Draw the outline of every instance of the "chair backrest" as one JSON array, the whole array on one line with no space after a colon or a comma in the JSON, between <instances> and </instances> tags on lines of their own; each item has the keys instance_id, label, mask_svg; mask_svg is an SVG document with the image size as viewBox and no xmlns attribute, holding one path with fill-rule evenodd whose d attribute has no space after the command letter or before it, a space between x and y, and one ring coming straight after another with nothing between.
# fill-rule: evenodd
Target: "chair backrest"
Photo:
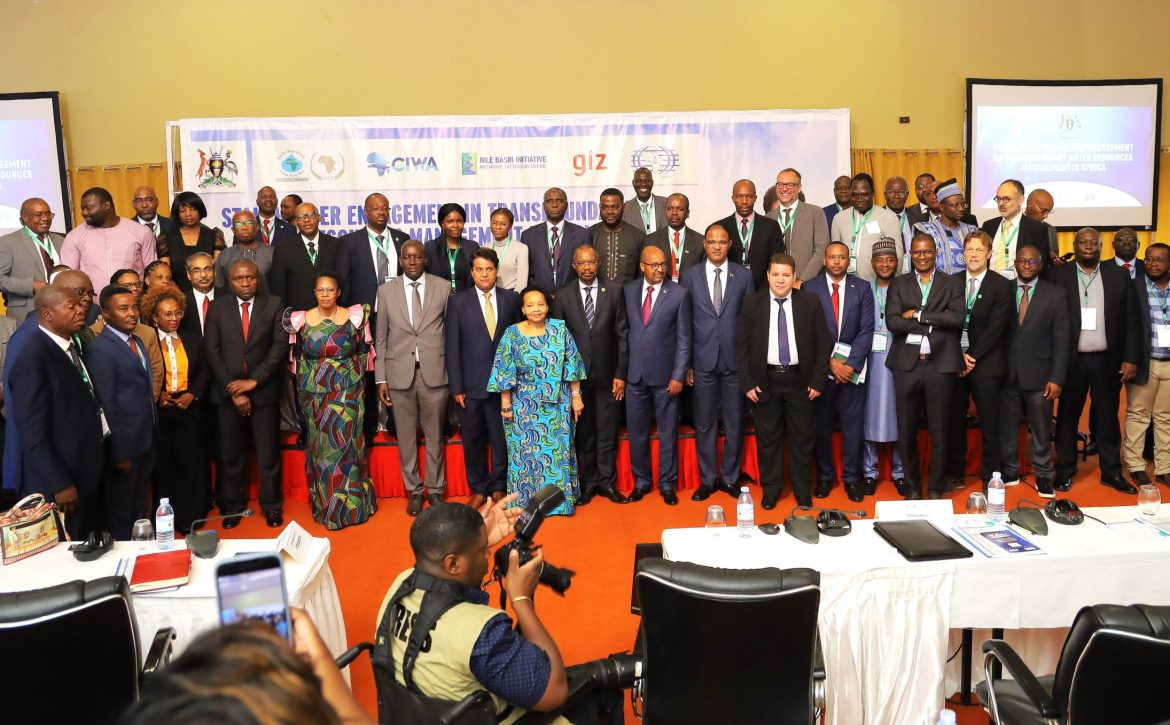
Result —
<instances>
[{"instance_id":1,"label":"chair backrest","mask_svg":"<svg viewBox=\"0 0 1170 725\"><path fill-rule=\"evenodd\" d=\"M694 722L796 724L806 725L814 719L813 667L819 605L819 573L810 569L778 569L730 570L649 558L638 563L636 578L642 611L644 659L643 680L646 723L689 723Z\"/></svg>"},{"instance_id":2,"label":"chair backrest","mask_svg":"<svg viewBox=\"0 0 1170 725\"><path fill-rule=\"evenodd\" d=\"M1074 620L1059 661L1053 688L1053 699L1066 723L1123 722L1132 725L1160 723L1170 719L1170 702L1164 695L1170 688L1170 607L1142 605L1096 605L1083 608Z\"/></svg>"},{"instance_id":3,"label":"chair backrest","mask_svg":"<svg viewBox=\"0 0 1170 725\"><path fill-rule=\"evenodd\" d=\"M388 725L395 723L440 723L459 703L415 694L395 680L392 675L388 678L375 671L378 701L379 724ZM487 692L482 690L474 694L474 699L458 718L445 720L452 725L496 725L495 703Z\"/></svg>"},{"instance_id":4,"label":"chair backrest","mask_svg":"<svg viewBox=\"0 0 1170 725\"><path fill-rule=\"evenodd\" d=\"M79 580L39 590L0 594L0 688L4 705L0 710L6 722L61 722L112 723L138 696L141 659L137 628L127 579L119 576L88 581Z\"/></svg>"}]
</instances>

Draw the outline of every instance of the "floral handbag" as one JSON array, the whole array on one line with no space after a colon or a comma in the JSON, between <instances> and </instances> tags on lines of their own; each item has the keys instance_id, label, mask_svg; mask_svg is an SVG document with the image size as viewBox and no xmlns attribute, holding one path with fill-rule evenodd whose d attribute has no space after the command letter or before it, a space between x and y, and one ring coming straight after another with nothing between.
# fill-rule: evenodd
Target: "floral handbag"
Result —
<instances>
[{"instance_id":1,"label":"floral handbag","mask_svg":"<svg viewBox=\"0 0 1170 725\"><path fill-rule=\"evenodd\" d=\"M23 499L7 512L0 514L0 563L6 565L23 559L51 548L57 544L59 539L58 526L60 522L60 531L65 532L64 523L56 504L47 502L42 494L32 494ZM65 540L69 540L67 532Z\"/></svg>"}]
</instances>

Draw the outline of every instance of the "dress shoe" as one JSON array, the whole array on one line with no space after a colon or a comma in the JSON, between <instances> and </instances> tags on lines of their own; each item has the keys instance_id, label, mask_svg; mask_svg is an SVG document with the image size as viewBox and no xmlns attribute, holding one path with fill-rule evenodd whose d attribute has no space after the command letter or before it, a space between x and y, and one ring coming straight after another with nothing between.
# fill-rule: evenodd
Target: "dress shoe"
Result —
<instances>
[{"instance_id":1,"label":"dress shoe","mask_svg":"<svg viewBox=\"0 0 1170 725\"><path fill-rule=\"evenodd\" d=\"M750 484L745 482L746 483L734 484L720 484L718 488L736 500L740 494L740 487L745 486Z\"/></svg>"},{"instance_id":2,"label":"dress shoe","mask_svg":"<svg viewBox=\"0 0 1170 725\"><path fill-rule=\"evenodd\" d=\"M267 526L271 528L278 528L282 526L284 522L283 515L281 510L269 510L264 512Z\"/></svg>"},{"instance_id":3,"label":"dress shoe","mask_svg":"<svg viewBox=\"0 0 1170 725\"><path fill-rule=\"evenodd\" d=\"M876 478L867 476L864 480L864 495L875 495L876 493L877 482Z\"/></svg>"},{"instance_id":4,"label":"dress shoe","mask_svg":"<svg viewBox=\"0 0 1170 725\"><path fill-rule=\"evenodd\" d=\"M1098 455L1098 447L1095 441L1089 440L1086 444L1084 448L1084 455L1089 456Z\"/></svg>"},{"instance_id":5,"label":"dress shoe","mask_svg":"<svg viewBox=\"0 0 1170 725\"><path fill-rule=\"evenodd\" d=\"M1139 485L1149 485L1153 483L1145 470L1138 470L1130 472L1130 476L1134 484Z\"/></svg>"},{"instance_id":6,"label":"dress shoe","mask_svg":"<svg viewBox=\"0 0 1170 725\"><path fill-rule=\"evenodd\" d=\"M1072 477L1056 478L1052 484L1053 491L1066 492L1070 490L1072 486Z\"/></svg>"},{"instance_id":7,"label":"dress shoe","mask_svg":"<svg viewBox=\"0 0 1170 725\"><path fill-rule=\"evenodd\" d=\"M498 502L502 500L506 495L504 491L497 490L490 493L490 497L493 502Z\"/></svg>"},{"instance_id":8,"label":"dress shoe","mask_svg":"<svg viewBox=\"0 0 1170 725\"><path fill-rule=\"evenodd\" d=\"M640 489L635 488L629 495L627 500L631 503L635 503L641 501L646 495L647 491Z\"/></svg>"},{"instance_id":9,"label":"dress shoe","mask_svg":"<svg viewBox=\"0 0 1170 725\"><path fill-rule=\"evenodd\" d=\"M1170 474L1164 473L1162 474L1158 474L1154 477L1156 482L1164 486L1170 487Z\"/></svg>"},{"instance_id":10,"label":"dress shoe","mask_svg":"<svg viewBox=\"0 0 1170 725\"><path fill-rule=\"evenodd\" d=\"M236 528L240 523L243 517L234 513L223 520L222 525L224 529L229 529Z\"/></svg>"},{"instance_id":11,"label":"dress shoe","mask_svg":"<svg viewBox=\"0 0 1170 725\"><path fill-rule=\"evenodd\" d=\"M814 491L814 497L820 499L827 498L832 488L832 482L828 481L818 481Z\"/></svg>"},{"instance_id":12,"label":"dress shoe","mask_svg":"<svg viewBox=\"0 0 1170 725\"><path fill-rule=\"evenodd\" d=\"M732 489L738 490L738 486L751 485L756 482L752 476L746 472L741 472L736 485Z\"/></svg>"},{"instance_id":13,"label":"dress shoe","mask_svg":"<svg viewBox=\"0 0 1170 725\"><path fill-rule=\"evenodd\" d=\"M1007 475L1003 476L1004 483L1005 487L1010 487L1019 486L1020 480L1018 474L1016 475Z\"/></svg>"},{"instance_id":14,"label":"dress shoe","mask_svg":"<svg viewBox=\"0 0 1170 725\"><path fill-rule=\"evenodd\" d=\"M610 488L606 488L601 490L600 494L616 504L624 504L630 501L626 496L616 489Z\"/></svg>"},{"instance_id":15,"label":"dress shoe","mask_svg":"<svg viewBox=\"0 0 1170 725\"><path fill-rule=\"evenodd\" d=\"M478 510L487 500L487 496L477 493L471 496L467 505L474 509Z\"/></svg>"},{"instance_id":16,"label":"dress shoe","mask_svg":"<svg viewBox=\"0 0 1170 725\"><path fill-rule=\"evenodd\" d=\"M808 497L796 497L796 505L800 507L811 508L812 506L812 499Z\"/></svg>"},{"instance_id":17,"label":"dress shoe","mask_svg":"<svg viewBox=\"0 0 1170 725\"><path fill-rule=\"evenodd\" d=\"M431 507L443 504L446 501L443 493L428 492L427 495L427 502Z\"/></svg>"},{"instance_id":18,"label":"dress shoe","mask_svg":"<svg viewBox=\"0 0 1170 725\"><path fill-rule=\"evenodd\" d=\"M929 490L927 496L928 500L938 500L942 499L943 495L941 491L935 490Z\"/></svg>"},{"instance_id":19,"label":"dress shoe","mask_svg":"<svg viewBox=\"0 0 1170 725\"><path fill-rule=\"evenodd\" d=\"M679 500L677 494L673 491L664 492L662 496L665 503L670 506L674 506L678 504Z\"/></svg>"},{"instance_id":20,"label":"dress shoe","mask_svg":"<svg viewBox=\"0 0 1170 725\"><path fill-rule=\"evenodd\" d=\"M597 494L596 488L592 488L579 494L575 506L577 507L581 507L589 504Z\"/></svg>"},{"instance_id":21,"label":"dress shoe","mask_svg":"<svg viewBox=\"0 0 1170 725\"><path fill-rule=\"evenodd\" d=\"M898 479L895 483L898 492L906 500L918 500L922 497L919 491L905 479Z\"/></svg>"},{"instance_id":22,"label":"dress shoe","mask_svg":"<svg viewBox=\"0 0 1170 725\"><path fill-rule=\"evenodd\" d=\"M766 510L774 510L777 505L779 497L778 495L765 495L762 500L761 507Z\"/></svg>"},{"instance_id":23,"label":"dress shoe","mask_svg":"<svg viewBox=\"0 0 1170 725\"><path fill-rule=\"evenodd\" d=\"M411 493L408 497L408 503L406 511L408 516L415 517L421 512L424 504L424 495L421 490L417 492Z\"/></svg>"},{"instance_id":24,"label":"dress shoe","mask_svg":"<svg viewBox=\"0 0 1170 725\"><path fill-rule=\"evenodd\" d=\"M962 478L956 478L958 479L953 479L944 485L943 492L947 493L951 493L963 490L966 486L966 484Z\"/></svg>"},{"instance_id":25,"label":"dress shoe","mask_svg":"<svg viewBox=\"0 0 1170 725\"><path fill-rule=\"evenodd\" d=\"M691 497L692 501L700 502L708 499L714 491L714 486L702 485L697 488Z\"/></svg>"},{"instance_id":26,"label":"dress shoe","mask_svg":"<svg viewBox=\"0 0 1170 725\"><path fill-rule=\"evenodd\" d=\"M857 502L864 502L864 491L861 485L855 482L845 483L845 490L850 501Z\"/></svg>"},{"instance_id":27,"label":"dress shoe","mask_svg":"<svg viewBox=\"0 0 1170 725\"><path fill-rule=\"evenodd\" d=\"M1036 477L1036 488L1039 496L1046 498L1055 498L1055 493L1053 487L1052 480L1045 477Z\"/></svg>"},{"instance_id":28,"label":"dress shoe","mask_svg":"<svg viewBox=\"0 0 1170 725\"><path fill-rule=\"evenodd\" d=\"M1137 494L1137 488L1122 478L1117 478L1110 476L1102 475L1100 479L1101 484L1112 488L1122 493L1129 494Z\"/></svg>"}]
</instances>

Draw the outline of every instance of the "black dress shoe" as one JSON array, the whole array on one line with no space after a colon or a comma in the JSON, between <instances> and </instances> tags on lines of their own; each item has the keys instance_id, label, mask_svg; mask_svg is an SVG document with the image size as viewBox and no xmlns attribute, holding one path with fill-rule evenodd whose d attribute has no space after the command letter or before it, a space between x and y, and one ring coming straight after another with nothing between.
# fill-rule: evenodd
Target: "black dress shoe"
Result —
<instances>
[{"instance_id":1,"label":"black dress shoe","mask_svg":"<svg viewBox=\"0 0 1170 725\"><path fill-rule=\"evenodd\" d=\"M805 497L796 497L796 505L802 507L808 508L812 507L812 502L811 498Z\"/></svg>"},{"instance_id":2,"label":"black dress shoe","mask_svg":"<svg viewBox=\"0 0 1170 725\"><path fill-rule=\"evenodd\" d=\"M592 488L579 495L575 504L578 508L589 504L597 494L596 488Z\"/></svg>"},{"instance_id":3,"label":"black dress shoe","mask_svg":"<svg viewBox=\"0 0 1170 725\"><path fill-rule=\"evenodd\" d=\"M435 506L443 504L445 501L444 493L439 493L427 492L427 501L430 506Z\"/></svg>"},{"instance_id":4,"label":"black dress shoe","mask_svg":"<svg viewBox=\"0 0 1170 725\"><path fill-rule=\"evenodd\" d=\"M222 525L224 529L229 529L236 528L240 523L243 517L232 513L223 520Z\"/></svg>"},{"instance_id":5,"label":"black dress shoe","mask_svg":"<svg viewBox=\"0 0 1170 725\"><path fill-rule=\"evenodd\" d=\"M707 500L711 496L714 491L714 486L702 485L695 490L695 491L692 495L690 500L699 502Z\"/></svg>"},{"instance_id":6,"label":"black dress shoe","mask_svg":"<svg viewBox=\"0 0 1170 725\"><path fill-rule=\"evenodd\" d=\"M408 503L406 511L407 515L415 518L421 511L424 504L424 494L421 490L417 492L411 493L408 497Z\"/></svg>"},{"instance_id":7,"label":"black dress shoe","mask_svg":"<svg viewBox=\"0 0 1170 725\"><path fill-rule=\"evenodd\" d=\"M1139 485L1151 485L1152 481L1144 469L1130 472L1130 476L1134 484Z\"/></svg>"},{"instance_id":8,"label":"black dress shoe","mask_svg":"<svg viewBox=\"0 0 1170 725\"><path fill-rule=\"evenodd\" d=\"M1084 455L1089 456L1098 455L1098 447L1095 441L1091 440L1087 442L1084 448Z\"/></svg>"},{"instance_id":9,"label":"black dress shoe","mask_svg":"<svg viewBox=\"0 0 1170 725\"><path fill-rule=\"evenodd\" d=\"M966 483L960 478L958 479L953 479L946 484L945 485L943 491L946 493L951 493L960 491L966 488Z\"/></svg>"},{"instance_id":10,"label":"black dress shoe","mask_svg":"<svg viewBox=\"0 0 1170 725\"><path fill-rule=\"evenodd\" d=\"M624 494L617 490L612 488L601 489L600 495L601 495L607 498L612 502L616 504L624 504L629 502L629 499Z\"/></svg>"},{"instance_id":11,"label":"black dress shoe","mask_svg":"<svg viewBox=\"0 0 1170 725\"><path fill-rule=\"evenodd\" d=\"M1072 486L1072 477L1059 477L1053 481L1052 485L1053 491L1066 492L1070 490Z\"/></svg>"},{"instance_id":12,"label":"black dress shoe","mask_svg":"<svg viewBox=\"0 0 1170 725\"><path fill-rule=\"evenodd\" d=\"M730 484L720 484L718 488L736 500L740 494L740 486L750 485L747 482L736 485Z\"/></svg>"},{"instance_id":13,"label":"black dress shoe","mask_svg":"<svg viewBox=\"0 0 1170 725\"><path fill-rule=\"evenodd\" d=\"M845 483L845 490L850 501L857 502L864 502L864 491L861 485L856 483Z\"/></svg>"},{"instance_id":14,"label":"black dress shoe","mask_svg":"<svg viewBox=\"0 0 1170 725\"><path fill-rule=\"evenodd\" d=\"M818 481L814 491L814 497L820 499L828 497L832 487L832 482L828 481Z\"/></svg>"},{"instance_id":15,"label":"black dress shoe","mask_svg":"<svg viewBox=\"0 0 1170 725\"><path fill-rule=\"evenodd\" d=\"M1102 475L1100 479L1101 484L1112 488L1122 493L1129 494L1137 494L1137 488L1122 478L1117 478L1110 476Z\"/></svg>"},{"instance_id":16,"label":"black dress shoe","mask_svg":"<svg viewBox=\"0 0 1170 725\"><path fill-rule=\"evenodd\" d=\"M266 523L269 528L278 528L282 526L284 522L283 515L281 510L269 510L265 512Z\"/></svg>"},{"instance_id":17,"label":"black dress shoe","mask_svg":"<svg viewBox=\"0 0 1170 725\"><path fill-rule=\"evenodd\" d=\"M1036 488L1039 496L1046 498L1054 498L1055 495L1051 479L1037 476L1036 481Z\"/></svg>"},{"instance_id":18,"label":"black dress shoe","mask_svg":"<svg viewBox=\"0 0 1170 725\"><path fill-rule=\"evenodd\" d=\"M665 503L670 506L674 506L678 504L679 500L677 494L673 491L663 492L662 496Z\"/></svg>"},{"instance_id":19,"label":"black dress shoe","mask_svg":"<svg viewBox=\"0 0 1170 725\"><path fill-rule=\"evenodd\" d=\"M918 490L905 479L904 478L895 480L896 488L899 494L906 500L919 500L921 497L920 491Z\"/></svg>"},{"instance_id":20,"label":"black dress shoe","mask_svg":"<svg viewBox=\"0 0 1170 725\"><path fill-rule=\"evenodd\" d=\"M747 485L751 485L755 483L755 479L751 475L746 472L741 472L737 481L737 485L732 487L733 489L738 490L739 486Z\"/></svg>"},{"instance_id":21,"label":"black dress shoe","mask_svg":"<svg viewBox=\"0 0 1170 725\"><path fill-rule=\"evenodd\" d=\"M935 490L929 490L927 496L928 500L938 500L942 499L943 495L941 491Z\"/></svg>"},{"instance_id":22,"label":"black dress shoe","mask_svg":"<svg viewBox=\"0 0 1170 725\"><path fill-rule=\"evenodd\" d=\"M637 488L629 494L627 498L628 502L633 503L641 501L645 496L647 492L645 490L637 489Z\"/></svg>"},{"instance_id":23,"label":"black dress shoe","mask_svg":"<svg viewBox=\"0 0 1170 725\"><path fill-rule=\"evenodd\" d=\"M875 477L870 477L866 476L864 480L864 495L875 495L876 491L877 481Z\"/></svg>"},{"instance_id":24,"label":"black dress shoe","mask_svg":"<svg viewBox=\"0 0 1170 725\"><path fill-rule=\"evenodd\" d=\"M768 510L776 509L779 497L778 495L765 495L762 500L761 505L763 509Z\"/></svg>"},{"instance_id":25,"label":"black dress shoe","mask_svg":"<svg viewBox=\"0 0 1170 725\"><path fill-rule=\"evenodd\" d=\"M1155 477L1155 481L1160 484L1164 486L1170 487L1170 474L1157 474Z\"/></svg>"}]
</instances>

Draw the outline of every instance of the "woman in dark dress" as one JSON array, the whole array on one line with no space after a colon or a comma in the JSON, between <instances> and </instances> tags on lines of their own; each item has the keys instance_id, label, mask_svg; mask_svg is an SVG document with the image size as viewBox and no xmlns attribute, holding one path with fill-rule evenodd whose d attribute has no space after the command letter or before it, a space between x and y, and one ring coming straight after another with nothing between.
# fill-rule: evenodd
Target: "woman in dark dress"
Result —
<instances>
[{"instance_id":1,"label":"woman in dark dress","mask_svg":"<svg viewBox=\"0 0 1170 725\"><path fill-rule=\"evenodd\" d=\"M466 210L458 203L448 203L441 206L438 213L440 224L440 233L438 237L427 242L425 246L425 252L427 260L427 271L450 282L452 286L452 293L462 290L472 285L470 273L470 257L480 246L462 236L466 221Z\"/></svg>"},{"instance_id":2,"label":"woman in dark dress","mask_svg":"<svg viewBox=\"0 0 1170 725\"><path fill-rule=\"evenodd\" d=\"M171 206L170 215L178 230L175 239L165 235L159 239L159 254L169 262L175 283L185 292L191 290L191 284L187 277L185 264L188 256L197 251L205 252L214 258L226 247L222 230L205 226L202 222L207 216L206 206L200 197L193 192L186 191L178 194Z\"/></svg>"}]
</instances>

